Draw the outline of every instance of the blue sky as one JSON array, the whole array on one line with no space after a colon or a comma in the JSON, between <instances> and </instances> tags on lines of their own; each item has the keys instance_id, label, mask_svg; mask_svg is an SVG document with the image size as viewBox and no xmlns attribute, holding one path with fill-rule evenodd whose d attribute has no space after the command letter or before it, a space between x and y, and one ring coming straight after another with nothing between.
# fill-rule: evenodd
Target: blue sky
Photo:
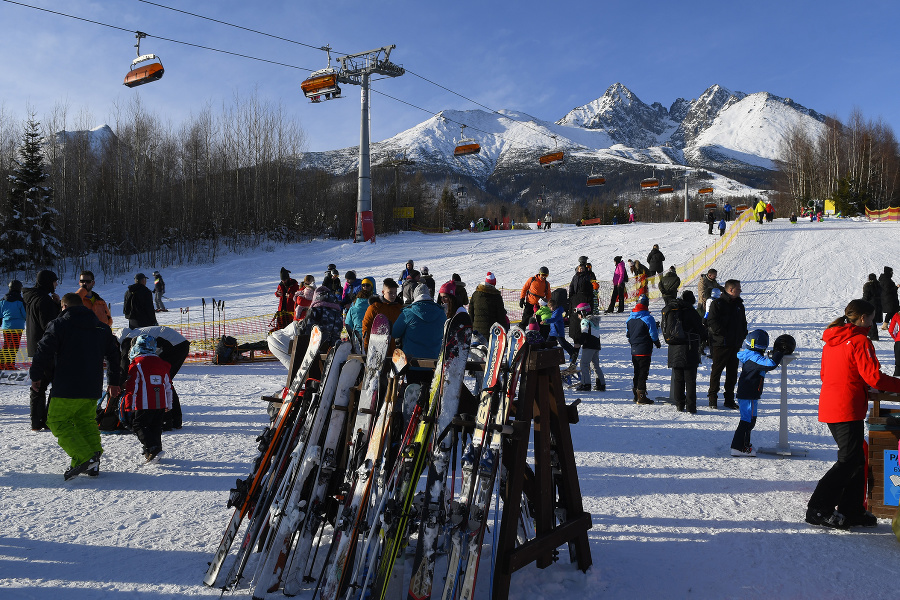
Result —
<instances>
[{"instance_id":1,"label":"blue sky","mask_svg":"<svg viewBox=\"0 0 900 600\"><path fill-rule=\"evenodd\" d=\"M160 0L164 4L316 46L328 43L339 52L357 52L396 43L391 59L413 71L491 107L524 111L540 119L555 121L574 108L599 97L612 83L621 82L647 103L658 101L668 107L677 97L696 98L712 83L748 93L767 91L844 120L855 106L869 119L881 118L900 135L900 48L896 34L900 5L896 0L859 2L768 0L738 3L717 1L495 2L460 0L452 3L393 0L377 2L307 1ZM113 123L115 108L137 94L145 105L177 126L208 104L216 106L256 90L262 99L280 103L306 132L308 149L316 151L357 145L359 138L359 90L344 85L344 99L313 105L301 95L299 85L307 72L207 51L151 38L142 41L142 51L160 54L167 72L161 81L129 90L121 82L134 56L133 34L0 2L0 108L23 119L29 106L42 119L57 103L67 105L70 122ZM22 0L30 4L148 33L314 69L325 67L324 53L131 0ZM409 74L375 83L375 88L429 110L424 112L375 94L371 119L373 140L385 139L424 120L441 109L470 109L476 106Z\"/></svg>"}]
</instances>

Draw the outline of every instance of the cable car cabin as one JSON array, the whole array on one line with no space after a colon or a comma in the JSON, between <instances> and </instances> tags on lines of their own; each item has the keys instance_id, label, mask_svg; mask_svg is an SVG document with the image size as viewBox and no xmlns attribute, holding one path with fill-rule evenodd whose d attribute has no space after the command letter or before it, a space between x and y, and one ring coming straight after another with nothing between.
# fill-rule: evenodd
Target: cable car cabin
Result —
<instances>
[{"instance_id":1,"label":"cable car cabin","mask_svg":"<svg viewBox=\"0 0 900 600\"><path fill-rule=\"evenodd\" d=\"M162 78L164 73L164 69L160 59L154 54L141 55L133 61L131 65L131 69L124 78L124 85L130 88L156 81ZM156 61L140 66L139 63L144 63L150 61Z\"/></svg>"},{"instance_id":2,"label":"cable car cabin","mask_svg":"<svg viewBox=\"0 0 900 600\"><path fill-rule=\"evenodd\" d=\"M706 203L703 208L706 210L714 210L718 208L718 204L714 202L710 203Z\"/></svg>"},{"instance_id":3,"label":"cable car cabin","mask_svg":"<svg viewBox=\"0 0 900 600\"><path fill-rule=\"evenodd\" d=\"M604 175L590 175L587 179L587 184L586 182L587 187L591 187L600 186L604 185L606 181Z\"/></svg>"},{"instance_id":4,"label":"cable car cabin","mask_svg":"<svg viewBox=\"0 0 900 600\"><path fill-rule=\"evenodd\" d=\"M709 195L713 194L714 190L711 186L706 188L701 188L698 190L698 194L701 195Z\"/></svg>"},{"instance_id":5,"label":"cable car cabin","mask_svg":"<svg viewBox=\"0 0 900 600\"><path fill-rule=\"evenodd\" d=\"M739 215L743 212L749 209L749 205L739 205L735 207L735 213Z\"/></svg>"},{"instance_id":6,"label":"cable car cabin","mask_svg":"<svg viewBox=\"0 0 900 600\"><path fill-rule=\"evenodd\" d=\"M642 190L652 190L658 188L660 184L659 180L656 178L649 178L642 180L640 185Z\"/></svg>"},{"instance_id":7,"label":"cable car cabin","mask_svg":"<svg viewBox=\"0 0 900 600\"><path fill-rule=\"evenodd\" d=\"M455 147L454 156L463 156L476 154L480 153L481 148L479 144L473 140L463 140Z\"/></svg>"},{"instance_id":8,"label":"cable car cabin","mask_svg":"<svg viewBox=\"0 0 900 600\"><path fill-rule=\"evenodd\" d=\"M333 70L317 71L301 83L301 89L306 97L315 103L340 97L341 89L338 84L337 77L337 73Z\"/></svg>"},{"instance_id":9,"label":"cable car cabin","mask_svg":"<svg viewBox=\"0 0 900 600\"><path fill-rule=\"evenodd\" d=\"M674 186L672 185L662 185L658 187L658 193L662 194L665 193L673 193L674 191Z\"/></svg>"},{"instance_id":10,"label":"cable car cabin","mask_svg":"<svg viewBox=\"0 0 900 600\"><path fill-rule=\"evenodd\" d=\"M562 151L550 153L540 156L539 161L540 165L545 168L549 168L556 164L562 164L564 161L564 154Z\"/></svg>"},{"instance_id":11,"label":"cable car cabin","mask_svg":"<svg viewBox=\"0 0 900 600\"><path fill-rule=\"evenodd\" d=\"M467 196L467 188L464 186L459 186L456 191L456 194L458 198L466 198Z\"/></svg>"}]
</instances>

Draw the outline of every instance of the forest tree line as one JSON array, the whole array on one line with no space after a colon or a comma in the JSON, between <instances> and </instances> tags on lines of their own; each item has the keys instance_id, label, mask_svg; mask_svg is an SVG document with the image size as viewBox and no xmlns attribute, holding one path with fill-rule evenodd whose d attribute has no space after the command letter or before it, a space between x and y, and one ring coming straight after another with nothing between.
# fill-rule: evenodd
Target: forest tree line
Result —
<instances>
[{"instance_id":1,"label":"forest tree line","mask_svg":"<svg viewBox=\"0 0 900 600\"><path fill-rule=\"evenodd\" d=\"M834 200L836 210L845 215L864 214L867 207L874 210L900 205L900 155L897 140L891 127L880 120L866 120L859 109L855 109L845 124L834 118L829 118L823 131L817 138L802 128L793 128L784 138L779 160L776 187L781 201L791 206L791 210L797 211L814 203L820 207L825 198Z\"/></svg>"}]
</instances>

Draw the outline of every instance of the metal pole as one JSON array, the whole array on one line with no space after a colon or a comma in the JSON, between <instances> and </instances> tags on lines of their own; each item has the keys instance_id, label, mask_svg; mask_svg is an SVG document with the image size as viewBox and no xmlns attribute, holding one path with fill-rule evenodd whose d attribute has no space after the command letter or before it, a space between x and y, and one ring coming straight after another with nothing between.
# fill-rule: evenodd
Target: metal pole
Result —
<instances>
[{"instance_id":1,"label":"metal pole","mask_svg":"<svg viewBox=\"0 0 900 600\"><path fill-rule=\"evenodd\" d=\"M685 170L685 181L684 204L684 222L689 222L688 201L688 172L689 171Z\"/></svg>"},{"instance_id":2,"label":"metal pole","mask_svg":"<svg viewBox=\"0 0 900 600\"><path fill-rule=\"evenodd\" d=\"M363 241L362 224L362 212L372 211L371 191L369 132L369 73L365 70L361 75L362 82L361 87L361 115L360 138L358 183L358 200L356 221L355 242Z\"/></svg>"},{"instance_id":3,"label":"metal pole","mask_svg":"<svg viewBox=\"0 0 900 600\"><path fill-rule=\"evenodd\" d=\"M787 380L787 368L790 363L797 358L796 354L783 356L781 363L781 390L780 413L779 440L776 448L762 448L758 451L762 453L779 455L783 457L792 456L806 456L808 452L804 449L791 447L788 441L788 403Z\"/></svg>"}]
</instances>

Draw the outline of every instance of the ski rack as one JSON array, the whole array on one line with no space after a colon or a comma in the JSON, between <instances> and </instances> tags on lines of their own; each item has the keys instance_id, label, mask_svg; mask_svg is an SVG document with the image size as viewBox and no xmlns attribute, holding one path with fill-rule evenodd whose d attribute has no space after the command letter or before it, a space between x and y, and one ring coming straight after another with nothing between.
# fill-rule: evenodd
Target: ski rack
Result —
<instances>
[{"instance_id":1,"label":"ski rack","mask_svg":"<svg viewBox=\"0 0 900 600\"><path fill-rule=\"evenodd\" d=\"M576 467L570 428L570 423L577 422L577 401L568 407L565 402L559 366L565 362L562 350L558 347L547 349L531 346L524 360L512 433L509 445L503 452L504 462L509 473L496 554L498 560L493 582L492 600L508 599L512 574L535 561L541 570L555 562L558 547L567 542L571 562L576 562L580 570L586 572L592 563L587 532L592 528L591 514L584 511ZM534 480L528 497L534 508L536 537L517 547L517 532L525 483L524 473L528 470L527 457L531 428L534 432ZM554 524L556 508L565 510L565 522ZM551 458L551 433L555 440L558 463Z\"/></svg>"}]
</instances>

